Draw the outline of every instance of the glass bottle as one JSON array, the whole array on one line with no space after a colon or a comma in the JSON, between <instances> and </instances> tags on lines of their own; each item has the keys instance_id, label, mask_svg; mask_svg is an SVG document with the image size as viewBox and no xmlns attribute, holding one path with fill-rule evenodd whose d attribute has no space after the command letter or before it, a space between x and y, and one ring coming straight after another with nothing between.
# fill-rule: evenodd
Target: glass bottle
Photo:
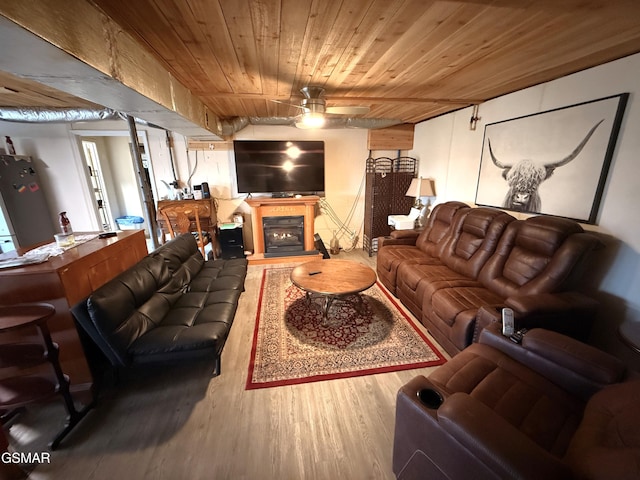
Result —
<instances>
[{"instance_id":1,"label":"glass bottle","mask_svg":"<svg viewBox=\"0 0 640 480\"><path fill-rule=\"evenodd\" d=\"M340 253L340 246L339 241L336 235L336 231L334 229L332 238L330 241L330 252L332 255L336 255Z\"/></svg>"},{"instance_id":2,"label":"glass bottle","mask_svg":"<svg viewBox=\"0 0 640 480\"><path fill-rule=\"evenodd\" d=\"M59 215L59 221L61 229L62 234L69 234L73 233L73 232L70 221L66 215L66 212L61 212Z\"/></svg>"}]
</instances>

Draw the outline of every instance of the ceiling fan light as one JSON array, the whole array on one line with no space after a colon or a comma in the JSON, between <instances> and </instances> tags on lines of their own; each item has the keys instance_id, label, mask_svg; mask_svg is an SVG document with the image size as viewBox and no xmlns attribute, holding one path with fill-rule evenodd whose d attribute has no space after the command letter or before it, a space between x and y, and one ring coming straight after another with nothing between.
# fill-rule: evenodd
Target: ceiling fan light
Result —
<instances>
[{"instance_id":1,"label":"ceiling fan light","mask_svg":"<svg viewBox=\"0 0 640 480\"><path fill-rule=\"evenodd\" d=\"M299 128L306 129L321 128L324 126L325 120L324 114L316 112L303 113L305 114L300 115L296 121L296 127Z\"/></svg>"}]
</instances>

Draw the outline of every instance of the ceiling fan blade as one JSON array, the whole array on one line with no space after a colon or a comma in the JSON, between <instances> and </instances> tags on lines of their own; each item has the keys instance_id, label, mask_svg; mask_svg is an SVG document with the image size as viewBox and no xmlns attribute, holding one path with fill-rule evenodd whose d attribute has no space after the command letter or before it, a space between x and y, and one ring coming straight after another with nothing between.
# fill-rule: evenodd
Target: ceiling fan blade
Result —
<instances>
[{"instance_id":1,"label":"ceiling fan blade","mask_svg":"<svg viewBox=\"0 0 640 480\"><path fill-rule=\"evenodd\" d=\"M367 106L331 106L326 108L326 113L332 114L347 115L356 115L365 114L369 112L370 108Z\"/></svg>"},{"instance_id":2,"label":"ceiling fan blade","mask_svg":"<svg viewBox=\"0 0 640 480\"><path fill-rule=\"evenodd\" d=\"M308 110L308 108L304 106L300 105L298 105L283 101L275 99L270 99L270 101L276 103L284 105L295 108L298 108L304 110Z\"/></svg>"}]
</instances>

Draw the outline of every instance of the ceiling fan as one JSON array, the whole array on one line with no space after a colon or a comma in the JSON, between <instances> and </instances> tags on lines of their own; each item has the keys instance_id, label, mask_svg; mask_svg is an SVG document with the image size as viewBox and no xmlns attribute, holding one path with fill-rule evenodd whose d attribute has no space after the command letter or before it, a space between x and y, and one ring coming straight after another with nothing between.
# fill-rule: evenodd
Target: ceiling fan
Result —
<instances>
[{"instance_id":1,"label":"ceiling fan","mask_svg":"<svg viewBox=\"0 0 640 480\"><path fill-rule=\"evenodd\" d=\"M326 119L326 115L361 115L369 112L369 106L332 106L326 107L325 88L314 86L306 86L300 89L303 97L299 105L292 104L276 100L272 101L301 109L303 112L296 116L295 122L295 126L299 128L321 128L325 125Z\"/></svg>"}]
</instances>

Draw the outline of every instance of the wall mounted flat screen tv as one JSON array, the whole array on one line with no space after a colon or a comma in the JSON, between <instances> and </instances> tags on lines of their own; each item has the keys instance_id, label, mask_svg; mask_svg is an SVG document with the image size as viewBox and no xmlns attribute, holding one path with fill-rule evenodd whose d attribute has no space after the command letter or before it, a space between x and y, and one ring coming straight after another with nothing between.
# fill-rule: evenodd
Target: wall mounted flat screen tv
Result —
<instances>
[{"instance_id":1,"label":"wall mounted flat screen tv","mask_svg":"<svg viewBox=\"0 0 640 480\"><path fill-rule=\"evenodd\" d=\"M271 193L275 196L284 196L296 194L322 194L324 190L325 169L324 165L325 153L323 141L269 141L235 140L234 146L236 173L238 188L238 193Z\"/></svg>"}]
</instances>

